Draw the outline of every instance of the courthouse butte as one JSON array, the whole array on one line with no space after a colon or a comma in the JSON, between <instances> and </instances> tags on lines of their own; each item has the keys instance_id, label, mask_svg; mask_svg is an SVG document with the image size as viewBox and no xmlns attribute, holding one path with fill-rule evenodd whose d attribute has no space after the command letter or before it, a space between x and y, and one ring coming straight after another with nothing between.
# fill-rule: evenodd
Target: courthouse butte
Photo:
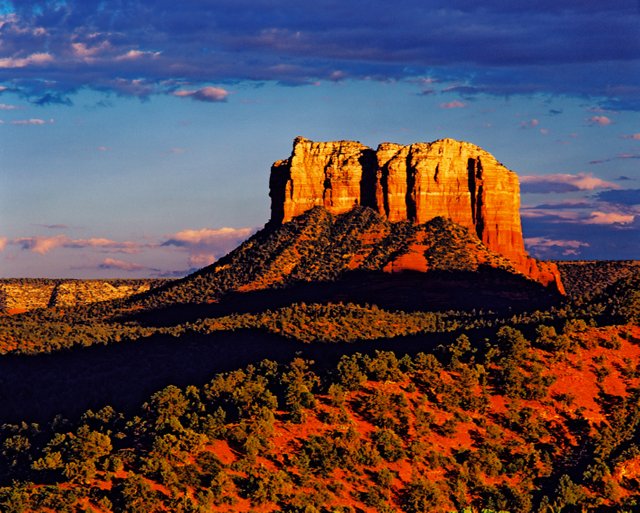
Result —
<instances>
[{"instance_id":1,"label":"courthouse butte","mask_svg":"<svg viewBox=\"0 0 640 513\"><path fill-rule=\"evenodd\" d=\"M370 207L391 222L408 221L417 224L423 224L437 217L445 217L466 228L478 237L486 247L509 260L515 269L530 278L565 293L555 264L537 261L527 254L524 247L519 210L520 202L519 182L516 174L502 165L490 154L474 144L449 139L406 145L383 143L374 150L356 141L315 142L298 136L294 141L291 157L273 163L270 176L271 224L281 224L319 205L333 214L342 214L357 206ZM402 270L400 265L386 270Z\"/></svg>"}]
</instances>

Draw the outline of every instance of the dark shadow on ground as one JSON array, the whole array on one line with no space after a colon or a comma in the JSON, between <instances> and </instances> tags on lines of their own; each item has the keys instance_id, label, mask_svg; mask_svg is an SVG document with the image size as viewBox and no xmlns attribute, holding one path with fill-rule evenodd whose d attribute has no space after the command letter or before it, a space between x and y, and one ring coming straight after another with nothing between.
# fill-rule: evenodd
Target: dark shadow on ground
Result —
<instances>
[{"instance_id":1,"label":"dark shadow on ground","mask_svg":"<svg viewBox=\"0 0 640 513\"><path fill-rule=\"evenodd\" d=\"M560 301L561 296L537 283L515 274L485 266L477 271L417 272L388 273L355 271L346 274L339 281L315 282L300 282L284 287L258 291L229 293L217 303L205 304L177 304L165 306L151 311L143 311L118 319L134 321L147 326L170 326L207 317L217 317L235 313L254 313L302 302L311 303L344 302L359 304L374 304L383 309L411 311L491 310L501 314L510 314L527 310L545 309Z\"/></svg>"},{"instance_id":2,"label":"dark shadow on ground","mask_svg":"<svg viewBox=\"0 0 640 513\"><path fill-rule=\"evenodd\" d=\"M222 332L211 335L189 334L178 339L165 335L104 346L94 346L34 356L10 355L0 357L0 423L24 421L46 422L58 414L71 418L76 417L88 409L98 409L108 404L120 411L131 412L156 391L168 385L201 385L212 379L215 373L239 368L264 359L286 362L297 356L315 360L320 368L334 367L341 355L357 352L372 352L376 349L396 349L403 354L427 350L444 341L442 336L416 336L348 344L303 344L256 330L244 330L233 332Z\"/></svg>"}]
</instances>

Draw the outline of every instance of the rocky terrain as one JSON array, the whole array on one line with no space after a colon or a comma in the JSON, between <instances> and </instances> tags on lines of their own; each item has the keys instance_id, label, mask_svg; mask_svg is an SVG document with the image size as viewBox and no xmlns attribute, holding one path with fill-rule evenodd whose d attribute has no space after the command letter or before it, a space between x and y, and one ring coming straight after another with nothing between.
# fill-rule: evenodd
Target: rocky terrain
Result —
<instances>
[{"instance_id":1,"label":"rocky terrain","mask_svg":"<svg viewBox=\"0 0 640 513\"><path fill-rule=\"evenodd\" d=\"M519 212L520 198L518 176L498 162L492 155L475 145L450 139L444 139L429 143L417 143L405 146L391 143L381 143L375 151L355 141L314 142L298 136L294 142L291 157L273 164L270 178L271 222L275 224L287 222L315 206L322 206L333 214L341 214L359 205L371 208L391 222L409 221L420 225L440 215L469 229L491 250L511 260L517 270L544 284L555 283L555 288L563 289L556 265L536 261L527 255L524 246Z\"/></svg>"},{"instance_id":2,"label":"rocky terrain","mask_svg":"<svg viewBox=\"0 0 640 513\"><path fill-rule=\"evenodd\" d=\"M40 308L57 307L68 307L128 297L149 290L167 281L164 280L70 280L33 279L6 279L0 281L0 313L19 313Z\"/></svg>"},{"instance_id":3,"label":"rocky terrain","mask_svg":"<svg viewBox=\"0 0 640 513\"><path fill-rule=\"evenodd\" d=\"M382 144L377 152L352 142L317 143L297 138L291 159L274 164L271 177L272 218L268 225L216 263L176 281L4 280L1 287L4 311L34 310L0 319L0 512L76 513L156 512L419 513L425 512L546 513L637 511L640 504L640 270L638 262L559 262L557 266L536 262L524 252L518 209L518 179L479 147L450 140L407 146ZM564 296L557 268L568 286Z\"/></svg>"}]
</instances>

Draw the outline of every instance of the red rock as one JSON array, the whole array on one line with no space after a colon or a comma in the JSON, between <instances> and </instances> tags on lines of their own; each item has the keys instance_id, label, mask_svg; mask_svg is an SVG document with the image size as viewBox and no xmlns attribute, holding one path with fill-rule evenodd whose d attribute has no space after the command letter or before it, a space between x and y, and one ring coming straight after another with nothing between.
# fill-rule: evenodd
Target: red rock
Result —
<instances>
[{"instance_id":1,"label":"red rock","mask_svg":"<svg viewBox=\"0 0 640 513\"><path fill-rule=\"evenodd\" d=\"M516 174L498 162L491 154L471 143L447 139L405 146L384 142L374 151L358 142L342 141L319 143L299 137L294 140L293 152L288 159L273 163L270 180L270 195L272 199L272 223L284 223L316 206L323 206L333 214L345 213L358 204L373 208L392 222L407 221L422 224L438 216L446 217L469 229L491 250L509 259L517 270L546 285L554 285L564 294L558 270L553 264L538 262L527 255L524 246L519 211L520 203L519 182Z\"/></svg>"}]
</instances>

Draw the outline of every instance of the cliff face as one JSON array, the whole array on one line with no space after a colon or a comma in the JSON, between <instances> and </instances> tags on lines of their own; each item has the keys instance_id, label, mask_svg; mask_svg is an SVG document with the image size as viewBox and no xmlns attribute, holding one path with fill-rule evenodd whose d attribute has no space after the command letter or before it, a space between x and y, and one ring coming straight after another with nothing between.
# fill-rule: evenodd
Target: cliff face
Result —
<instances>
[{"instance_id":1,"label":"cliff face","mask_svg":"<svg viewBox=\"0 0 640 513\"><path fill-rule=\"evenodd\" d=\"M24 280L6 280L0 281L0 312L9 313L18 313L39 308L56 307L72 307L78 305L128 297L138 293L146 292L164 281L162 280L133 280L129 282L121 280L117 282L94 280Z\"/></svg>"},{"instance_id":2,"label":"cliff face","mask_svg":"<svg viewBox=\"0 0 640 513\"><path fill-rule=\"evenodd\" d=\"M323 206L334 214L343 213L358 205L371 207L392 222L407 221L422 224L440 215L470 229L487 247L511 260L517 270L544 284L555 284L559 291L564 292L557 269L554 265L538 262L527 255L524 246L519 213L520 199L518 176L499 163L491 154L470 143L447 139L404 146L385 142L375 151L358 142L344 141L320 143L297 137L294 142L292 154L288 159L279 161L272 166L270 180L272 223L284 223L315 206Z\"/></svg>"}]
</instances>

